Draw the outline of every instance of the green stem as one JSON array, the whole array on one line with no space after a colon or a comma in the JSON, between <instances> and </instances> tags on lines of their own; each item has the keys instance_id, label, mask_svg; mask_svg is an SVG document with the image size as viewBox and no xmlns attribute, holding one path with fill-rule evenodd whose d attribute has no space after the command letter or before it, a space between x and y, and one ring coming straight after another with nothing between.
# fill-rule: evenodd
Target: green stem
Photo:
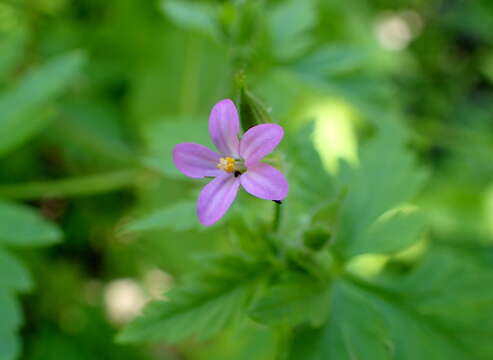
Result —
<instances>
[{"instance_id":1,"label":"green stem","mask_svg":"<svg viewBox=\"0 0 493 360\"><path fill-rule=\"evenodd\" d=\"M282 215L282 204L274 203L274 215L273 224L272 226L273 232L277 232L279 231Z\"/></svg>"},{"instance_id":2,"label":"green stem","mask_svg":"<svg viewBox=\"0 0 493 360\"><path fill-rule=\"evenodd\" d=\"M22 184L0 185L0 198L4 198L24 200L30 200L48 197L65 197L70 196L74 197L91 195L101 193L118 190L132 186L136 184L141 172L134 170L124 170L103 174L93 175L75 178L42 182L34 182Z\"/></svg>"},{"instance_id":3,"label":"green stem","mask_svg":"<svg viewBox=\"0 0 493 360\"><path fill-rule=\"evenodd\" d=\"M179 110L181 115L193 114L195 110L197 99L197 92L200 75L200 67L202 59L202 40L193 33L190 34L187 42L184 69L183 80L181 88Z\"/></svg>"},{"instance_id":4,"label":"green stem","mask_svg":"<svg viewBox=\"0 0 493 360\"><path fill-rule=\"evenodd\" d=\"M291 330L289 326L285 325L276 328L276 355L275 360L287 360L289 356L289 347L291 334Z\"/></svg>"}]
</instances>

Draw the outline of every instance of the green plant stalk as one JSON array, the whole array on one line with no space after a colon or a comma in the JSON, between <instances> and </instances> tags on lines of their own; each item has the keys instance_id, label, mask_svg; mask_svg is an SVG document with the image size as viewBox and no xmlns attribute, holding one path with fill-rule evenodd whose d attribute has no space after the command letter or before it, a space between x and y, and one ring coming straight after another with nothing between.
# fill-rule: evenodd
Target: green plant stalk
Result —
<instances>
[{"instance_id":1,"label":"green plant stalk","mask_svg":"<svg viewBox=\"0 0 493 360\"><path fill-rule=\"evenodd\" d=\"M135 185L142 174L139 170L131 169L133 170L124 170L107 173L53 181L39 182L34 182L22 184L0 185L0 198L5 198L23 200L31 200L48 197L73 197L84 196L118 190L130 187Z\"/></svg>"}]
</instances>

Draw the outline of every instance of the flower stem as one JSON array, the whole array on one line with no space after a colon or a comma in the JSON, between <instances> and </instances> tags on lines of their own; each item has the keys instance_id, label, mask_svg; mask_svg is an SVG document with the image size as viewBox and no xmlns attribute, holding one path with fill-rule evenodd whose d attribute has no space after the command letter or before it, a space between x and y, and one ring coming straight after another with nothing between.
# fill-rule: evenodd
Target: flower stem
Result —
<instances>
[{"instance_id":1,"label":"flower stem","mask_svg":"<svg viewBox=\"0 0 493 360\"><path fill-rule=\"evenodd\" d=\"M274 201L274 215L272 227L273 232L278 232L279 230L280 225L282 216L282 203L279 201Z\"/></svg>"}]
</instances>

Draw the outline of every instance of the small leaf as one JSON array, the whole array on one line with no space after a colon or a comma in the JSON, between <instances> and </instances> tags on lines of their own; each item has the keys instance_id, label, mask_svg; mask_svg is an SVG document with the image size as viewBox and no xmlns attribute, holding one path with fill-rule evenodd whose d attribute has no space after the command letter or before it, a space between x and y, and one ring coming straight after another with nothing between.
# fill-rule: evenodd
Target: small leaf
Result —
<instances>
[{"instance_id":1,"label":"small leaf","mask_svg":"<svg viewBox=\"0 0 493 360\"><path fill-rule=\"evenodd\" d=\"M188 337L195 336L200 339L205 339L214 335L226 327L233 325L243 318L245 312L251 303L253 294L260 281L266 274L265 264L253 262L242 257L230 255L212 259L203 273L192 279L186 284L173 290L167 294L170 300L152 302L145 309L143 315L135 320L118 336L118 340L124 342L155 342L159 341L176 342Z\"/></svg>"},{"instance_id":2,"label":"small leaf","mask_svg":"<svg viewBox=\"0 0 493 360\"><path fill-rule=\"evenodd\" d=\"M47 246L59 242L62 237L61 231L54 225L40 216L38 212L26 206L4 201L0 201L0 244L4 244L12 246L22 247L29 246Z\"/></svg>"},{"instance_id":3,"label":"small leaf","mask_svg":"<svg viewBox=\"0 0 493 360\"><path fill-rule=\"evenodd\" d=\"M266 325L279 325L286 324L294 326L304 322L308 322L314 326L320 325L326 320L329 310L330 296L329 287L316 283L312 278L301 276L292 279L288 279L284 284L280 284L268 289L266 294L255 302L250 312L250 316L255 320Z\"/></svg>"},{"instance_id":4,"label":"small leaf","mask_svg":"<svg viewBox=\"0 0 493 360\"><path fill-rule=\"evenodd\" d=\"M58 96L73 79L76 74L80 71L84 58L80 52L72 52L58 57L48 63L38 67L22 77L14 88L0 95L0 155L4 154L25 142L40 131L48 122L51 118L49 108L46 108L47 104Z\"/></svg>"},{"instance_id":5,"label":"small leaf","mask_svg":"<svg viewBox=\"0 0 493 360\"><path fill-rule=\"evenodd\" d=\"M162 209L156 211L139 219L133 221L126 225L125 231L132 232L152 231L162 229L169 229L175 231L185 231L195 229L201 230L205 228L199 224L196 220L196 205L194 201L182 201Z\"/></svg>"},{"instance_id":6,"label":"small leaf","mask_svg":"<svg viewBox=\"0 0 493 360\"><path fill-rule=\"evenodd\" d=\"M161 7L165 14L167 14L175 24L186 29L198 30L211 36L217 38L219 34L217 22L218 12L217 7L211 4L178 0L163 0L161 3Z\"/></svg>"},{"instance_id":7,"label":"small leaf","mask_svg":"<svg viewBox=\"0 0 493 360\"><path fill-rule=\"evenodd\" d=\"M348 255L353 256L368 253L394 253L407 248L416 242L420 233L425 229L426 221L425 216L415 208L409 207L403 207L388 211L377 219L362 235L358 241L348 248Z\"/></svg>"}]
</instances>

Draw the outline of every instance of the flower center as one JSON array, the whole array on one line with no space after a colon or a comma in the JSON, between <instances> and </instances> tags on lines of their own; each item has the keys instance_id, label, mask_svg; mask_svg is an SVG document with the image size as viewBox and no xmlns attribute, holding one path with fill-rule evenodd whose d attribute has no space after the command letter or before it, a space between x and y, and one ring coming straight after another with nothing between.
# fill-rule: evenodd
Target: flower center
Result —
<instances>
[{"instance_id":1,"label":"flower center","mask_svg":"<svg viewBox=\"0 0 493 360\"><path fill-rule=\"evenodd\" d=\"M233 172L235 169L235 161L233 158L229 157L222 157L224 158L220 158L218 165L217 163L217 168L218 168L227 172Z\"/></svg>"},{"instance_id":2,"label":"flower center","mask_svg":"<svg viewBox=\"0 0 493 360\"><path fill-rule=\"evenodd\" d=\"M235 159L231 157L224 157L219 159L219 163L215 166L220 169L225 171L229 173L233 173L234 171L235 177L236 177L240 175L246 171L246 169L243 160L239 159Z\"/></svg>"}]
</instances>

